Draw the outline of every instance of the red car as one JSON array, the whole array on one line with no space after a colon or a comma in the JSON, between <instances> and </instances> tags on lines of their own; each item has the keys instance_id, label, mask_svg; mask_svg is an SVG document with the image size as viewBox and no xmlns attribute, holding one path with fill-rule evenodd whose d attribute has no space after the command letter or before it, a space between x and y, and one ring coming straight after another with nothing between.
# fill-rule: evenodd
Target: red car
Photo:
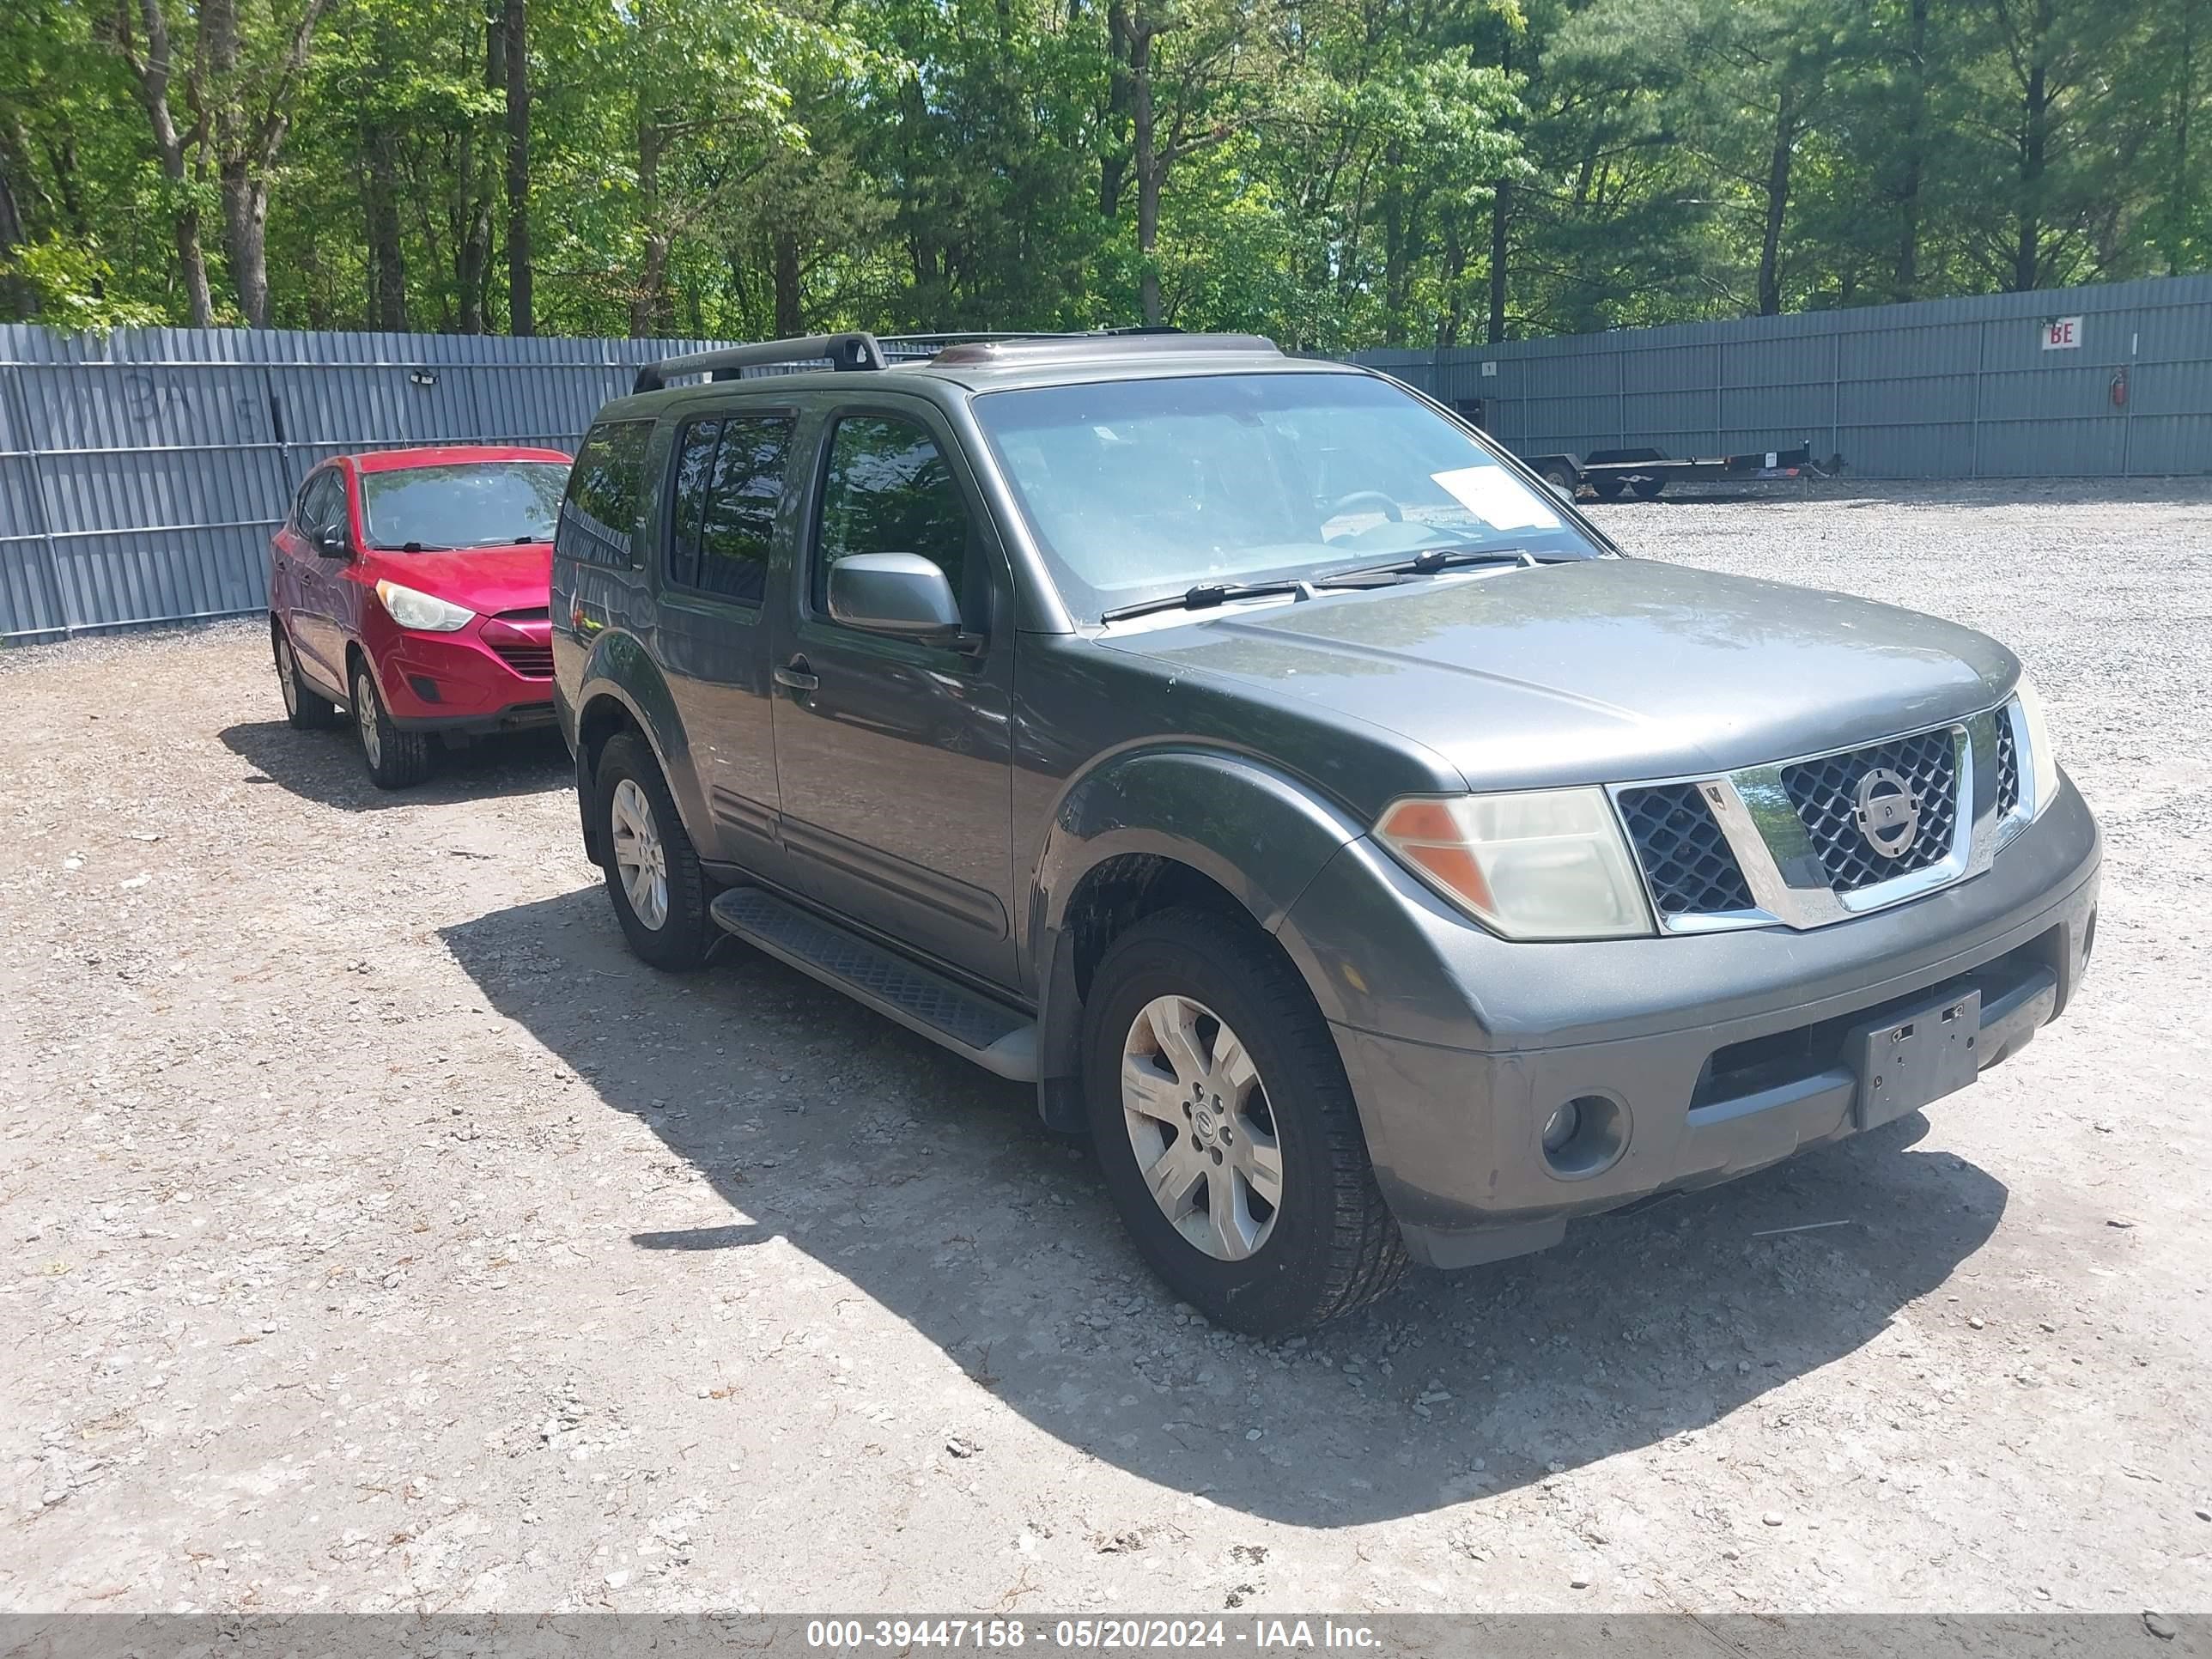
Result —
<instances>
[{"instance_id":1,"label":"red car","mask_svg":"<svg viewBox=\"0 0 2212 1659\"><path fill-rule=\"evenodd\" d=\"M550 449L474 446L405 449L334 458L310 471L271 542L270 625L276 668L291 726L303 729L329 726L349 708L372 781L386 789L416 783L429 771L434 742L549 725L554 720L548 602L551 543L572 458Z\"/></svg>"}]
</instances>

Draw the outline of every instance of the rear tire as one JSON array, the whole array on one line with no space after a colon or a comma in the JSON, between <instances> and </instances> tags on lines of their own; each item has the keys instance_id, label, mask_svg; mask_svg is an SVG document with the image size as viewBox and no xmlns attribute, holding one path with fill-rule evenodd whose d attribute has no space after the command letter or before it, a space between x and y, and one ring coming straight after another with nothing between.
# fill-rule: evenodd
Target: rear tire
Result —
<instances>
[{"instance_id":1,"label":"rear tire","mask_svg":"<svg viewBox=\"0 0 2212 1659\"><path fill-rule=\"evenodd\" d=\"M370 781L381 789L394 790L416 786L428 776L432 766L432 750L426 733L401 729L392 722L384 705L368 664L362 660L355 666L352 688L353 714Z\"/></svg>"},{"instance_id":2,"label":"rear tire","mask_svg":"<svg viewBox=\"0 0 2212 1659\"><path fill-rule=\"evenodd\" d=\"M298 730L326 730L335 726L339 719L337 704L311 690L300 678L296 654L281 622L271 617L272 656L289 726Z\"/></svg>"},{"instance_id":3,"label":"rear tire","mask_svg":"<svg viewBox=\"0 0 2212 1659\"><path fill-rule=\"evenodd\" d=\"M1199 910L1170 910L1139 922L1113 943L1096 972L1086 1003L1084 1059L1086 1105L1104 1179L1139 1253L1176 1294L1225 1327L1268 1338L1306 1330L1366 1304L1397 1283L1408 1258L1376 1181L1349 1085L1333 1039L1304 981L1273 945L1254 929Z\"/></svg>"},{"instance_id":4,"label":"rear tire","mask_svg":"<svg viewBox=\"0 0 2212 1659\"><path fill-rule=\"evenodd\" d=\"M1579 482L1577 476L1571 469L1562 464L1554 464L1545 469L1541 476L1546 482L1571 499L1577 492Z\"/></svg>"},{"instance_id":5,"label":"rear tire","mask_svg":"<svg viewBox=\"0 0 2212 1659\"><path fill-rule=\"evenodd\" d=\"M720 934L709 915L712 891L658 764L643 740L627 731L608 740L597 765L593 807L611 902L633 954L664 971L688 971L702 965Z\"/></svg>"},{"instance_id":6,"label":"rear tire","mask_svg":"<svg viewBox=\"0 0 2212 1659\"><path fill-rule=\"evenodd\" d=\"M1589 480L1589 485L1597 498L1602 501L1613 501L1619 499L1624 492L1625 486L1619 478L1603 477Z\"/></svg>"},{"instance_id":7,"label":"rear tire","mask_svg":"<svg viewBox=\"0 0 2212 1659\"><path fill-rule=\"evenodd\" d=\"M1633 482L1630 487L1638 499L1645 501L1656 500L1665 489L1665 479L1640 479Z\"/></svg>"}]
</instances>

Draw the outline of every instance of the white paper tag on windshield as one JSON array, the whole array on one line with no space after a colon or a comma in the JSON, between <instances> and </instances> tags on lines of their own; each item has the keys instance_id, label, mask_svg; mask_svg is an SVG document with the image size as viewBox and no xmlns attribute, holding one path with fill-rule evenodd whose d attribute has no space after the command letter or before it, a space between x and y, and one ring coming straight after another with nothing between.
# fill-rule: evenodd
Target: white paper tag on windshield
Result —
<instances>
[{"instance_id":1,"label":"white paper tag on windshield","mask_svg":"<svg viewBox=\"0 0 2212 1659\"><path fill-rule=\"evenodd\" d=\"M1535 495L1501 466L1479 465L1433 473L1431 479L1492 527L1502 530L1521 528L1557 529L1562 520Z\"/></svg>"}]
</instances>

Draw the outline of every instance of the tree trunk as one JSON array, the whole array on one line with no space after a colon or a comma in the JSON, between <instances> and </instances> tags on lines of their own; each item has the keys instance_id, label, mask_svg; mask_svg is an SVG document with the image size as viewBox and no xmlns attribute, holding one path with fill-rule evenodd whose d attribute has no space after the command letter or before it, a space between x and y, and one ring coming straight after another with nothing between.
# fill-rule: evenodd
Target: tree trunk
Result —
<instances>
[{"instance_id":1,"label":"tree trunk","mask_svg":"<svg viewBox=\"0 0 2212 1659\"><path fill-rule=\"evenodd\" d=\"M1498 343L1505 340L1506 307L1508 295L1508 236L1510 229L1511 185L1502 179L1495 184L1491 216L1488 281L1488 308L1486 337L1489 343Z\"/></svg>"},{"instance_id":2,"label":"tree trunk","mask_svg":"<svg viewBox=\"0 0 2212 1659\"><path fill-rule=\"evenodd\" d=\"M1766 200L1758 279L1759 314L1778 315L1782 302L1779 268L1782 234L1785 220L1796 125L1797 106L1794 88L1786 79L1781 89L1765 192Z\"/></svg>"},{"instance_id":3,"label":"tree trunk","mask_svg":"<svg viewBox=\"0 0 2212 1659\"><path fill-rule=\"evenodd\" d=\"M526 32L526 0L503 0L501 35L504 55L507 269L510 333L518 337L534 334L533 270L529 216L531 184L530 147L530 93Z\"/></svg>"},{"instance_id":4,"label":"tree trunk","mask_svg":"<svg viewBox=\"0 0 2212 1659\"><path fill-rule=\"evenodd\" d=\"M0 132L0 313L12 319L27 319L34 316L38 308L37 294L27 279L7 272L18 250L27 245L28 238L14 180L24 175L24 157L17 130Z\"/></svg>"},{"instance_id":5,"label":"tree trunk","mask_svg":"<svg viewBox=\"0 0 2212 1659\"><path fill-rule=\"evenodd\" d=\"M641 115L637 126L638 180L641 201L641 220L644 235L643 259L632 301L629 334L637 339L654 337L665 311L664 293L672 240L662 219L658 171L666 137L659 123Z\"/></svg>"},{"instance_id":6,"label":"tree trunk","mask_svg":"<svg viewBox=\"0 0 2212 1659\"><path fill-rule=\"evenodd\" d=\"M2039 285L2041 236L2039 215L2049 137L2050 100L2045 57L2053 21L2050 0L2037 0L2030 35L2023 44L2028 58L2023 87L2019 147L2019 197L2018 220L2010 285L2014 291L2028 291Z\"/></svg>"},{"instance_id":7,"label":"tree trunk","mask_svg":"<svg viewBox=\"0 0 2212 1659\"><path fill-rule=\"evenodd\" d=\"M234 289L247 327L261 328L268 326L269 292L265 247L265 234L268 194L265 179L258 175L243 156L225 157L220 171L226 242Z\"/></svg>"},{"instance_id":8,"label":"tree trunk","mask_svg":"<svg viewBox=\"0 0 2212 1659\"><path fill-rule=\"evenodd\" d=\"M1917 288L1922 190L1927 146L1928 87L1926 40L1929 9L1929 0L1911 0L1906 50L1906 92L1900 169L1898 184L1899 239L1891 287L1893 301L1911 301Z\"/></svg>"},{"instance_id":9,"label":"tree trunk","mask_svg":"<svg viewBox=\"0 0 2212 1659\"><path fill-rule=\"evenodd\" d=\"M202 329L212 325L212 302L202 240L199 210L185 195L189 179L188 148L198 137L179 132L168 97L173 72L171 42L160 0L138 0L139 21L145 33L145 51L142 58L134 49L127 2L118 7L117 39L133 78L135 90L147 114L161 171L177 203L171 228L191 326Z\"/></svg>"},{"instance_id":10,"label":"tree trunk","mask_svg":"<svg viewBox=\"0 0 2212 1659\"><path fill-rule=\"evenodd\" d=\"M368 325L374 330L398 332L407 331L406 280L398 208L395 142L388 128L374 125L365 131L366 177L363 195L365 239L368 254Z\"/></svg>"},{"instance_id":11,"label":"tree trunk","mask_svg":"<svg viewBox=\"0 0 2212 1659\"><path fill-rule=\"evenodd\" d=\"M1132 44L1131 23L1126 0L1110 0L1107 15L1109 36L1109 76L1108 98L1100 148L1099 213L1109 220L1117 217L1130 158L1125 137L1132 111L1132 84L1129 65Z\"/></svg>"},{"instance_id":12,"label":"tree trunk","mask_svg":"<svg viewBox=\"0 0 2212 1659\"><path fill-rule=\"evenodd\" d=\"M781 229L775 233L772 240L773 276L775 297L775 331L780 337L791 337L804 334L800 284L801 272L798 238L794 231Z\"/></svg>"},{"instance_id":13,"label":"tree trunk","mask_svg":"<svg viewBox=\"0 0 2212 1659\"><path fill-rule=\"evenodd\" d=\"M1158 151L1152 73L1152 28L1140 17L1133 29L1129 59L1133 166L1137 187L1137 238L1140 267L1140 315L1145 326L1160 326L1164 315L1162 289L1155 258L1164 170Z\"/></svg>"}]
</instances>

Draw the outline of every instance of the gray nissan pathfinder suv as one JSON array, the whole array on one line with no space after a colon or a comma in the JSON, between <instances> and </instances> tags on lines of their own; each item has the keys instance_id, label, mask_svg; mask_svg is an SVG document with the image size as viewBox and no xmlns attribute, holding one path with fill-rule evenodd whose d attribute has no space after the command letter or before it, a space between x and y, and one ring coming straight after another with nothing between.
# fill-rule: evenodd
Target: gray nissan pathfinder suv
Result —
<instances>
[{"instance_id":1,"label":"gray nissan pathfinder suv","mask_svg":"<svg viewBox=\"0 0 2212 1659\"><path fill-rule=\"evenodd\" d=\"M1632 559L1482 435L1398 383L1364 370L1286 357L1257 337L1139 334L973 340L895 364L898 344L860 333L714 351L647 367L584 440L560 518L551 592L557 712L575 757L584 839L635 952L660 969L693 968L729 933L1005 1077L1033 1083L1047 1123L1089 1134L1135 1246L1177 1294L1229 1326L1268 1334L1313 1326L1384 1291L1409 1261L1459 1267L1548 1246L1573 1218L1731 1177L1926 1106L2018 1051L2072 996L2094 937L2100 837L2056 759L2037 692L2004 646L1959 625L1865 600Z\"/></svg>"}]
</instances>

